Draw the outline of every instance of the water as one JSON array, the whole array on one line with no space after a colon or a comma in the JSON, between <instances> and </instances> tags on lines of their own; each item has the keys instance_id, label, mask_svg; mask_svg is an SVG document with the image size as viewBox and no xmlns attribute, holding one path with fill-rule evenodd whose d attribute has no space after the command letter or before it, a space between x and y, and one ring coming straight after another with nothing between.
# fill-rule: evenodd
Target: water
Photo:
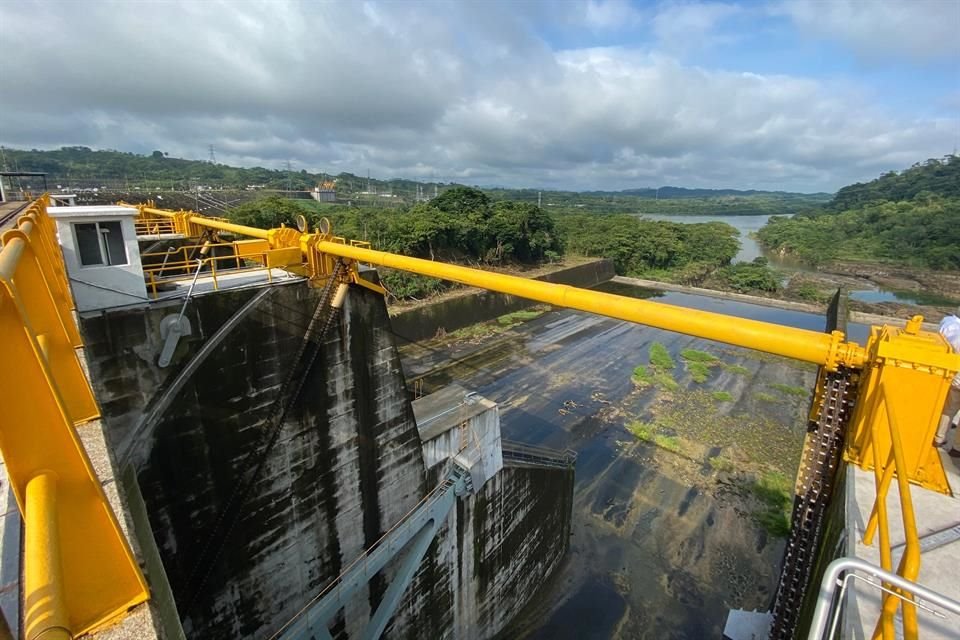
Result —
<instances>
[{"instance_id":1,"label":"water","mask_svg":"<svg viewBox=\"0 0 960 640\"><path fill-rule=\"evenodd\" d=\"M660 302L677 306L719 313L734 317L744 318L815 331L823 331L825 326L825 317L821 315L722 299L699 295L648 289L623 283L608 282L601 285L596 289L620 295L639 298L655 299ZM869 334L869 326L861 324L848 323L847 330L848 339L864 344Z\"/></svg>"},{"instance_id":2,"label":"water","mask_svg":"<svg viewBox=\"0 0 960 640\"><path fill-rule=\"evenodd\" d=\"M518 334L504 338L502 347L496 343L411 350L413 358L456 363L441 373L501 405L503 437L535 445L575 449L578 453L570 551L556 580L538 596L538 609L560 600L564 603L546 615L526 621L532 639L689 638L719 637L729 607L766 608L776 581L776 566L782 553L783 540L773 540L745 514L744 507L698 466L652 448L633 445L624 421L651 413L657 395L636 393L630 378L633 367L646 360L650 343L661 342L675 356L686 347L719 353L725 362L750 370L745 376L714 371L703 390L728 389L738 403L727 411L745 416L736 445L762 456L778 456L781 448L765 446L783 440L802 442L806 399L789 399L777 404L757 401L753 392L772 381L810 389L814 380L813 367L794 367L670 332L557 308L514 329ZM597 290L817 331L824 330L824 316L681 293L665 292L607 281ZM711 456L718 456L726 445L709 424L702 424L702 436ZM862 340L868 333L863 325L851 325L852 338ZM403 358L408 374L420 364Z\"/></svg>"},{"instance_id":3,"label":"water","mask_svg":"<svg viewBox=\"0 0 960 640\"><path fill-rule=\"evenodd\" d=\"M651 215L643 214L643 218L653 220L688 224L714 222L723 222L737 229L740 233L740 250L733 260L748 262L758 257L765 257L770 261L771 265L787 271L800 271L809 270L809 267L790 257L781 256L777 253L765 250L751 235L766 225L771 215L730 216L726 215ZM793 214L788 214L783 217L789 217Z\"/></svg>"},{"instance_id":4,"label":"water","mask_svg":"<svg viewBox=\"0 0 960 640\"><path fill-rule=\"evenodd\" d=\"M849 295L851 299L868 303L897 302L914 305L938 305L949 306L958 304L958 301L941 295L920 291L887 290L875 289L851 291Z\"/></svg>"}]
</instances>

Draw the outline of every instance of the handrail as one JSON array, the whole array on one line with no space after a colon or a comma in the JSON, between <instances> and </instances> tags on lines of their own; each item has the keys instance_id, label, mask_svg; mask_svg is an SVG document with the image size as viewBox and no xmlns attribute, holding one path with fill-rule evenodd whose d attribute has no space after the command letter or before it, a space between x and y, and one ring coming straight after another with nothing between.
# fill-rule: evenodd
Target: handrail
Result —
<instances>
[{"instance_id":1,"label":"handrail","mask_svg":"<svg viewBox=\"0 0 960 640\"><path fill-rule=\"evenodd\" d=\"M29 639L38 638L45 640L72 640L73 635L70 629L68 612L65 605L63 572L60 561L60 541L57 502L57 479L54 473L48 471L39 473L26 484L26 511L24 521L24 557L31 560L24 565L24 592L27 596L24 617L25 636Z\"/></svg>"},{"instance_id":2,"label":"handrail","mask_svg":"<svg viewBox=\"0 0 960 640\"><path fill-rule=\"evenodd\" d=\"M209 275L213 280L214 290L219 290L218 274L260 271L266 271L268 283L273 281L272 268L294 265L300 267L299 252L297 259L291 262L292 254L283 256L283 250L246 251L242 253L237 250L237 245L233 243L207 243L203 245L187 245L164 252L155 252L140 254L144 261L143 272L146 278L146 283L154 299L159 297L158 286L167 283L190 279L194 277L199 262L205 267L209 267ZM233 252L227 255L215 255L215 250L220 247L228 247ZM214 250L214 255L205 255L199 258L192 257L202 249L208 251ZM163 262L150 264L149 259L163 257ZM170 261L170 256L176 256L175 260ZM175 272L170 275L164 276L169 272ZM225 268L221 263L227 263Z\"/></svg>"},{"instance_id":3,"label":"handrail","mask_svg":"<svg viewBox=\"0 0 960 640\"><path fill-rule=\"evenodd\" d=\"M74 307L53 221L48 217L46 196L30 204L17 221L17 228L5 231L0 256L0 333L8 366L0 367L0 387L4 394L4 410L0 414L0 448L11 486L24 521L24 626L26 639L76 636L107 623L149 597L145 582L75 427L98 417L99 410L75 348L82 345L73 312Z\"/></svg>"},{"instance_id":4,"label":"handrail","mask_svg":"<svg viewBox=\"0 0 960 640\"><path fill-rule=\"evenodd\" d=\"M880 538L879 547L882 569L888 571L892 570L892 551L886 502L892 478L896 474L905 539L904 551L898 566L896 573L908 580L914 581L919 573L921 561L920 543L907 473L900 431L896 413L888 399L886 384L881 382L876 392L877 411L882 405L887 415L891 444L886 463L882 463L880 450L877 445L881 420L873 420L871 434L874 444L873 449L876 496L863 540L866 545L871 545L875 533L879 530ZM895 639L894 618L901 599L885 591L882 601L881 617L876 624L873 637L882 636L886 640ZM903 629L905 640L916 640L918 632L916 607L907 595L903 599Z\"/></svg>"},{"instance_id":5,"label":"handrail","mask_svg":"<svg viewBox=\"0 0 960 640\"><path fill-rule=\"evenodd\" d=\"M509 440L501 440L501 450L504 458L508 458L515 461L526 461L566 468L574 465L577 458L577 453L571 449L562 450L539 446L531 445Z\"/></svg>"},{"instance_id":6,"label":"handrail","mask_svg":"<svg viewBox=\"0 0 960 640\"><path fill-rule=\"evenodd\" d=\"M856 570L881 579L882 584L870 583L887 593L883 585L889 584L898 591L893 594L886 594L890 597L917 597L960 616L960 602L929 589L915 582L858 558L850 557L842 557L831 562L824 574L808 634L808 640L821 640L832 637L832 633L825 635L828 625L833 617L834 628L842 606L842 597L838 602L837 607L833 606L837 587L842 585L844 590L848 580ZM850 572L842 581L839 576L845 572Z\"/></svg>"}]
</instances>

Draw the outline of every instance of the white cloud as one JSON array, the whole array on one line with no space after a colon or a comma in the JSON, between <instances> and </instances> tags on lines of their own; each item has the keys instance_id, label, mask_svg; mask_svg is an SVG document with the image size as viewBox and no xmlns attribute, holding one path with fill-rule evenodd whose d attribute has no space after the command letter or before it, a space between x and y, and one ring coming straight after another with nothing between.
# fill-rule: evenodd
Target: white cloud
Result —
<instances>
[{"instance_id":1,"label":"white cloud","mask_svg":"<svg viewBox=\"0 0 960 640\"><path fill-rule=\"evenodd\" d=\"M717 29L722 22L738 14L742 13L743 9L737 5L721 3L686 2L670 2L660 7L653 19L653 31L660 42L668 51L681 52L703 48L731 40L731 36L718 34Z\"/></svg>"},{"instance_id":2,"label":"white cloud","mask_svg":"<svg viewBox=\"0 0 960 640\"><path fill-rule=\"evenodd\" d=\"M960 2L956 0L833 0L826 2L819 0L785 0L774 9L789 16L801 31L813 36L837 41L852 50L863 59L876 60L905 56L913 60L951 59L955 62L960 56L960 40L956 37L960 29Z\"/></svg>"},{"instance_id":3,"label":"white cloud","mask_svg":"<svg viewBox=\"0 0 960 640\"><path fill-rule=\"evenodd\" d=\"M674 57L627 47L587 48L554 52L529 25L549 18L535 5L517 13L510 4L405 3L123 4L0 4L0 23L17 27L5 31L5 52L0 68L6 86L17 86L0 101L0 143L26 148L78 144L143 152L159 149L182 157L205 158L212 143L221 162L278 167L289 158L297 168L387 176L458 178L476 183L573 188L626 188L659 184L807 189L828 189L949 151L957 121L889 116L863 98L807 78L718 71L684 65ZM710 19L691 18L689 24L710 27L722 14ZM38 30L58 34L58 38L36 38ZM555 19L568 25L569 13Z\"/></svg>"},{"instance_id":4,"label":"white cloud","mask_svg":"<svg viewBox=\"0 0 960 640\"><path fill-rule=\"evenodd\" d=\"M588 0L584 6L584 21L589 27L597 29L620 29L634 26L642 21L642 15L626 0Z\"/></svg>"}]
</instances>

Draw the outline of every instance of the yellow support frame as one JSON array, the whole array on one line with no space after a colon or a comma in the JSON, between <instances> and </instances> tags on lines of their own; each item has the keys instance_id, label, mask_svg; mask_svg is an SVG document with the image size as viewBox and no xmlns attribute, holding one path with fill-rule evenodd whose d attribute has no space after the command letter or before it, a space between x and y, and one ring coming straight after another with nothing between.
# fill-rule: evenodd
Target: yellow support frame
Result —
<instances>
[{"instance_id":1,"label":"yellow support frame","mask_svg":"<svg viewBox=\"0 0 960 640\"><path fill-rule=\"evenodd\" d=\"M877 460L886 461L892 446L890 415L910 416L910 422L901 426L904 464L897 469L906 474L907 479L929 489L950 495L950 489L938 450L932 445L940 415L952 378L960 368L960 358L939 334L920 330L922 318L917 315L903 329L891 326L874 326L867 344L868 358L862 373L858 400L850 424L844 458L866 470L873 469Z\"/></svg>"},{"instance_id":2,"label":"yellow support frame","mask_svg":"<svg viewBox=\"0 0 960 640\"><path fill-rule=\"evenodd\" d=\"M313 234L285 227L267 230L230 223L187 212L172 213L147 206L138 207L143 215L178 218L195 229L205 228L226 231L266 241L274 249L300 247L303 266L287 266L289 270L310 276L312 285L324 281L339 258L350 262L349 280L359 282L356 264L361 262L397 269L548 303L739 346L821 365L828 372L843 367L859 371L859 395L844 457L865 469L872 468L871 434L878 433L881 440L876 445L889 452L886 424L875 430L873 422L885 420L874 395L881 379L889 381L887 401L893 410L913 415L920 411L919 425L904 432L904 453L909 480L948 494L950 490L937 452L932 446L933 428L943 402L949 377L960 370L960 359L938 335L919 331L922 318L913 318L903 330L892 327L874 327L867 348L846 340L843 332L821 333L626 297L384 252L371 249L369 243L350 242L332 235L329 223ZM372 283L358 282L375 290L381 289Z\"/></svg>"},{"instance_id":3,"label":"yellow support frame","mask_svg":"<svg viewBox=\"0 0 960 640\"><path fill-rule=\"evenodd\" d=\"M0 424L0 446L14 494L25 522L24 585L26 638L78 635L105 625L148 597L147 586L76 431L75 424L100 415L73 345L80 340L72 313L61 296L66 280L53 235L43 202L37 202L20 220L18 229L5 232L0 257L0 327L7 366L0 367L0 385L6 400Z\"/></svg>"}]
</instances>

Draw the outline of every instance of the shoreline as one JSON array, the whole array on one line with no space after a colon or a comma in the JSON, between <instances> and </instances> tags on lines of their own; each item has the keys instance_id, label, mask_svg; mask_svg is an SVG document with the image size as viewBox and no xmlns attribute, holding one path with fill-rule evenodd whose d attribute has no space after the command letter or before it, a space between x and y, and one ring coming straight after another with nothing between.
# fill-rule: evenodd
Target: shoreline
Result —
<instances>
[{"instance_id":1,"label":"shoreline","mask_svg":"<svg viewBox=\"0 0 960 640\"><path fill-rule=\"evenodd\" d=\"M616 276L610 281L641 287L709 297L726 300L741 302L774 308L824 315L827 309L827 305L820 305L718 290L623 276ZM906 320L895 316L889 316L850 310L848 314L848 321L866 325L885 324L901 327L905 325ZM938 324L924 321L923 329L936 332L938 328Z\"/></svg>"}]
</instances>

